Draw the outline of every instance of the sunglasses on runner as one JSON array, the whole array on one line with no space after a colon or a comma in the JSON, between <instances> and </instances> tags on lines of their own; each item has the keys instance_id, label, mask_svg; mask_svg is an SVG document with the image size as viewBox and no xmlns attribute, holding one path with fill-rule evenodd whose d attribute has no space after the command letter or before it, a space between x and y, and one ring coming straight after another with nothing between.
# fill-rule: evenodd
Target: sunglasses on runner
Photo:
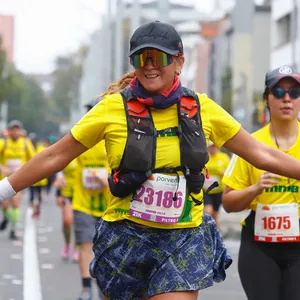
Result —
<instances>
[{"instance_id":1,"label":"sunglasses on runner","mask_svg":"<svg viewBox=\"0 0 300 300\"><path fill-rule=\"evenodd\" d=\"M281 88L277 87L270 89L271 94L272 94L275 98L280 99L284 98L286 93L288 93L289 97L292 99L298 99L300 96L300 88L293 88L289 90L285 90Z\"/></svg>"},{"instance_id":2,"label":"sunglasses on runner","mask_svg":"<svg viewBox=\"0 0 300 300\"><path fill-rule=\"evenodd\" d=\"M152 63L153 63L154 67L159 68L165 67L169 65L173 62L174 56L158 50L152 49L147 49L140 53L137 53L130 56L130 63L136 68L140 68L144 67L147 63L148 59L151 59Z\"/></svg>"}]
</instances>

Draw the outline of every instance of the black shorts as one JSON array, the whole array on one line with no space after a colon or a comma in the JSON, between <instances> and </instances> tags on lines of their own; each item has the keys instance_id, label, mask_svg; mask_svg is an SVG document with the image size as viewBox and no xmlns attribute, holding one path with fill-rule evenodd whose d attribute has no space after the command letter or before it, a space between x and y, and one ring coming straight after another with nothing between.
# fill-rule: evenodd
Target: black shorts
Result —
<instances>
[{"instance_id":1,"label":"black shorts","mask_svg":"<svg viewBox=\"0 0 300 300\"><path fill-rule=\"evenodd\" d=\"M30 193L30 199L29 197L30 202L33 202L35 198L41 197L42 187L43 186L31 186L29 187Z\"/></svg>"},{"instance_id":2,"label":"black shorts","mask_svg":"<svg viewBox=\"0 0 300 300\"><path fill-rule=\"evenodd\" d=\"M222 203L222 191L221 193L211 194L207 194L205 191L204 193L204 205L210 205L212 206L214 211L218 212Z\"/></svg>"}]
</instances>

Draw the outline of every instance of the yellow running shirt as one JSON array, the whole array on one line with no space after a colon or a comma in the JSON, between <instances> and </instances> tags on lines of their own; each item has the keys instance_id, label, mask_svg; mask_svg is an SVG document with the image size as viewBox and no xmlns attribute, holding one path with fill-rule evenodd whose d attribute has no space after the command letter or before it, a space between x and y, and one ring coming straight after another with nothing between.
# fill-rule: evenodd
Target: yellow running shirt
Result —
<instances>
[{"instance_id":1,"label":"yellow running shirt","mask_svg":"<svg viewBox=\"0 0 300 300\"><path fill-rule=\"evenodd\" d=\"M36 148L35 150L35 154L37 154L41 152L45 149L47 148L47 147L40 143L38 143ZM45 178L40 181L32 185L35 186L46 186L48 184L48 180L49 179Z\"/></svg>"},{"instance_id":2,"label":"yellow running shirt","mask_svg":"<svg viewBox=\"0 0 300 300\"><path fill-rule=\"evenodd\" d=\"M117 169L120 164L123 154L127 138L127 123L122 96L119 94L112 94L105 97L91 110L72 128L71 132L75 139L80 142L86 147L91 148L101 140L105 139L109 165L111 169ZM207 143L210 138L219 148L228 140L234 136L240 129L240 124L223 109L204 94L198 94L201 106L201 114L203 129L206 137ZM142 220L129 215L130 200L131 196L124 198L119 198L111 196L109 206L104 215L104 220L109 221L116 221L126 219L152 227L163 228L189 228L199 226L202 221L203 205L195 206L192 200L188 199L185 204L184 210L178 223L174 224L165 224ZM180 157L179 140L177 136L157 136L156 163L154 168L168 167L172 167L180 165ZM159 110L151 108L151 112L154 124L157 130L178 126L178 121L177 106L174 105L168 108ZM203 198L202 190L198 195L192 195L199 200Z\"/></svg>"},{"instance_id":3,"label":"yellow running shirt","mask_svg":"<svg viewBox=\"0 0 300 300\"><path fill-rule=\"evenodd\" d=\"M65 177L66 182L66 186L60 190L61 194L61 195L65 197L71 198L73 197L73 193L75 181L76 168L77 164L76 159L69 163L63 171L63 173Z\"/></svg>"},{"instance_id":4,"label":"yellow running shirt","mask_svg":"<svg viewBox=\"0 0 300 300\"><path fill-rule=\"evenodd\" d=\"M72 202L73 209L97 217L101 217L106 209L107 207L108 188L99 190L100 189L92 189L94 188L90 183L86 178L90 180L90 176L88 177L89 172L106 172L106 177L107 179L108 168L108 164L106 151L105 147L105 143L106 142L102 141L81 155L76 159L76 171L74 187L74 191L73 195Z\"/></svg>"},{"instance_id":5,"label":"yellow running shirt","mask_svg":"<svg viewBox=\"0 0 300 300\"><path fill-rule=\"evenodd\" d=\"M210 183L204 185L204 190L205 190L215 181L217 181L219 185L218 187L212 189L209 193L210 194L215 194L220 193L222 192L224 188L224 184L221 183L221 180L230 160L229 156L226 153L219 151L214 154L215 155L210 155L209 161L206 165L207 169L208 169L210 178L206 181Z\"/></svg>"},{"instance_id":6,"label":"yellow running shirt","mask_svg":"<svg viewBox=\"0 0 300 300\"><path fill-rule=\"evenodd\" d=\"M282 176L277 185L270 189L265 189L263 193L256 197L250 205L249 209L256 211L256 207L258 203L265 204L279 204L294 203L295 201L299 202L299 191L300 181ZM241 158L234 155L231 160L222 180L224 184L235 190L241 190L252 185L257 183L263 171L256 168ZM252 134L256 139L272 147L277 148L270 134L270 126L266 124L266 126ZM286 150L280 149L282 151L299 160L300 158L300 133L298 137L295 143L290 149ZM299 131L300 132L300 126L298 123Z\"/></svg>"},{"instance_id":7,"label":"yellow running shirt","mask_svg":"<svg viewBox=\"0 0 300 300\"><path fill-rule=\"evenodd\" d=\"M0 151L2 159L2 163L7 167L13 172L17 171L19 168L35 155L35 151L33 146L31 142L28 138L20 137L15 141L9 137L6 139L1 139L0 142Z\"/></svg>"}]
</instances>

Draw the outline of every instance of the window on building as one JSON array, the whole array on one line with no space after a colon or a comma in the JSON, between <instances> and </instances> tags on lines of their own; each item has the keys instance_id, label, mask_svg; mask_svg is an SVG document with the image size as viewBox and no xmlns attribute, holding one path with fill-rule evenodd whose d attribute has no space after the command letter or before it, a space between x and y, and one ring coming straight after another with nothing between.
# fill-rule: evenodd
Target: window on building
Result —
<instances>
[{"instance_id":1,"label":"window on building","mask_svg":"<svg viewBox=\"0 0 300 300\"><path fill-rule=\"evenodd\" d=\"M291 42L291 14L287 14L281 18L276 22L276 42L275 47L278 47L286 44L290 42Z\"/></svg>"}]
</instances>

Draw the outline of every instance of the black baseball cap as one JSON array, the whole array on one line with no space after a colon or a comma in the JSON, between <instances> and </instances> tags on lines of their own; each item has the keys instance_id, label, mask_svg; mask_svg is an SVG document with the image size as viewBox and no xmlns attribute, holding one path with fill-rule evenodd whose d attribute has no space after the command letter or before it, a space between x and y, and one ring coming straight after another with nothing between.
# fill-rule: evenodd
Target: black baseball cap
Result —
<instances>
[{"instance_id":1,"label":"black baseball cap","mask_svg":"<svg viewBox=\"0 0 300 300\"><path fill-rule=\"evenodd\" d=\"M287 65L285 65L272 70L271 70L266 73L265 82L265 87L270 89L274 87L279 81L285 78L290 78L294 79L300 86L300 73L293 68Z\"/></svg>"},{"instance_id":2,"label":"black baseball cap","mask_svg":"<svg viewBox=\"0 0 300 300\"><path fill-rule=\"evenodd\" d=\"M129 56L142 49L148 48L152 48L157 49L172 55L183 54L183 46L182 41L178 33L172 25L158 21L155 21L141 26L134 32L130 40L130 49Z\"/></svg>"}]
</instances>

